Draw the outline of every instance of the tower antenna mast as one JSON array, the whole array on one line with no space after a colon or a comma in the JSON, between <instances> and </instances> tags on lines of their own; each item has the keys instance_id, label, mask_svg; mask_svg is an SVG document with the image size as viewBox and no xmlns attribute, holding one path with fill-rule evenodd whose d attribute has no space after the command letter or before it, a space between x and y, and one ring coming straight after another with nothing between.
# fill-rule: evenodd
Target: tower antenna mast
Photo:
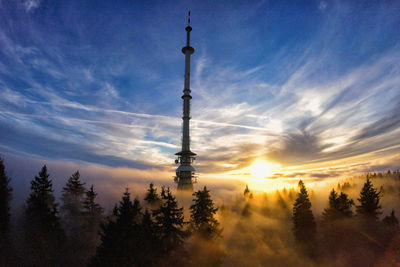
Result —
<instances>
[{"instance_id":1,"label":"tower antenna mast","mask_svg":"<svg viewBox=\"0 0 400 267\"><path fill-rule=\"evenodd\" d=\"M192 31L192 27L190 25L190 10L188 13L188 25L185 29L187 33L186 46L182 48L182 52L185 56L185 64L184 85L183 94L181 98L183 99L183 114L182 118L183 122L182 127L182 146L181 151L175 154L178 158L175 160L176 164L180 164L176 170L176 175L175 180L178 184L178 190L188 190L193 191L193 183L196 182L195 170L192 165L195 159L196 154L190 150L190 134L189 130L190 120L190 100L192 99L190 87L190 57L194 52L194 48L190 46L190 32Z\"/></svg>"}]
</instances>

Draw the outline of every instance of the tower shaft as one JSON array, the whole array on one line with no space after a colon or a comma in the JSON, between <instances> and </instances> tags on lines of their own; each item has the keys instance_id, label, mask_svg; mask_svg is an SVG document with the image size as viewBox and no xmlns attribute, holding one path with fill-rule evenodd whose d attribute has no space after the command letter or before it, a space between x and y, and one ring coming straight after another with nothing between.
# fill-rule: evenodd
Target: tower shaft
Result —
<instances>
[{"instance_id":1,"label":"tower shaft","mask_svg":"<svg viewBox=\"0 0 400 267\"><path fill-rule=\"evenodd\" d=\"M182 146L181 151L175 154L175 155L179 156L175 163L179 163L179 167L176 170L176 175L175 180L178 184L178 190L193 190L193 184L195 176L195 170L192 165L192 164L195 159L196 154L190 150L190 100L192 99L190 87L190 57L194 52L194 48L190 46L190 33L192 29L189 25L185 28L187 32L186 46L182 48L182 52L185 56L185 63L184 86L182 98L183 100L183 114L182 118L183 122L182 127Z\"/></svg>"}]
</instances>

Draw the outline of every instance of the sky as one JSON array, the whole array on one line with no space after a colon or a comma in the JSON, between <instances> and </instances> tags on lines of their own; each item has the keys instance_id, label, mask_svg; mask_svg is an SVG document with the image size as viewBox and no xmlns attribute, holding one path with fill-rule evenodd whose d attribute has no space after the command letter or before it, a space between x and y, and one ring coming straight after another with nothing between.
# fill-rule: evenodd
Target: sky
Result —
<instances>
[{"instance_id":1,"label":"sky","mask_svg":"<svg viewBox=\"0 0 400 267\"><path fill-rule=\"evenodd\" d=\"M400 1L78 1L0 0L0 151L13 182L21 190L28 190L29 182L43 164L47 164L57 188L78 168L86 181L100 186L103 191L120 191L126 185L142 185L151 182L173 185L175 152L180 151L184 57L180 49L185 45L187 13L191 9L192 42L195 52L192 56L191 75L192 102L191 147L198 156L195 165L199 179L198 186L206 185L217 190L234 191L237 185L247 183L265 191L301 178L316 182L358 173L400 168Z\"/></svg>"}]
</instances>

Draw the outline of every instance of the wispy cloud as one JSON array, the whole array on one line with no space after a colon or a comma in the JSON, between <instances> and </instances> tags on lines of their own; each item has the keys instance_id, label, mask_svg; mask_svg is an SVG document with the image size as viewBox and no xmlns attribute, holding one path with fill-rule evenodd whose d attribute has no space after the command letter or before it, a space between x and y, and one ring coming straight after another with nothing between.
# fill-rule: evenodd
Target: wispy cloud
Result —
<instances>
[{"instance_id":1,"label":"wispy cloud","mask_svg":"<svg viewBox=\"0 0 400 267\"><path fill-rule=\"evenodd\" d=\"M39 7L41 0L24 0L22 3L26 11L26 12L30 12L35 9Z\"/></svg>"}]
</instances>

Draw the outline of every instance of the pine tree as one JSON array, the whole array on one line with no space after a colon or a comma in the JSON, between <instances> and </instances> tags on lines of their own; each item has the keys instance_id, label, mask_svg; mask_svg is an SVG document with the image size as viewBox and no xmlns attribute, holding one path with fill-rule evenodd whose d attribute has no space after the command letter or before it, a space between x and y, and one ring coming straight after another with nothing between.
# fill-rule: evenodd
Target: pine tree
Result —
<instances>
[{"instance_id":1,"label":"pine tree","mask_svg":"<svg viewBox=\"0 0 400 267\"><path fill-rule=\"evenodd\" d=\"M293 221L294 225L293 230L296 241L301 244L307 245L311 245L315 242L316 229L316 225L313 214L311 208L311 203L304 183L300 180L299 182L300 192L298 193L298 197L295 201L293 209Z\"/></svg>"},{"instance_id":2,"label":"pine tree","mask_svg":"<svg viewBox=\"0 0 400 267\"><path fill-rule=\"evenodd\" d=\"M138 255L137 257L138 261L137 262L137 266L153 266L154 263L158 261L160 254L160 248L158 240L156 235L155 224L152 219L152 216L148 209L146 209L143 215L141 223L139 226L139 233L137 239L140 244L140 250L137 251Z\"/></svg>"},{"instance_id":3,"label":"pine tree","mask_svg":"<svg viewBox=\"0 0 400 267\"><path fill-rule=\"evenodd\" d=\"M218 209L219 208L214 208L214 204L210 196L210 192L205 186L204 189L193 193L194 199L193 198L194 204L190 206L191 214L191 225L192 229L206 239L210 239L220 234L220 230L218 228L219 223L214 217Z\"/></svg>"},{"instance_id":4,"label":"pine tree","mask_svg":"<svg viewBox=\"0 0 400 267\"><path fill-rule=\"evenodd\" d=\"M82 217L83 207L82 203L86 190L83 183L81 182L80 177L79 171L76 171L68 180L65 186L62 190L62 197L61 195L62 204L60 210L61 216L65 225L64 226L64 230L71 235L79 235L82 228L82 224L83 222Z\"/></svg>"},{"instance_id":5,"label":"pine tree","mask_svg":"<svg viewBox=\"0 0 400 267\"><path fill-rule=\"evenodd\" d=\"M141 219L141 209L139 201L136 199L132 202L130 198L130 194L128 188L127 188L118 206L114 207L113 214L115 220L110 219L107 223L102 225L101 239L101 243L91 261L91 266L137 266L138 258L138 253L140 250L140 240L138 240L139 226Z\"/></svg>"},{"instance_id":6,"label":"pine tree","mask_svg":"<svg viewBox=\"0 0 400 267\"><path fill-rule=\"evenodd\" d=\"M98 233L100 229L100 226L103 220L103 208L96 202L96 198L97 194L94 190L92 185L89 190L85 194L85 196L82 202L82 211L81 215L82 219L82 226L80 238L80 243L82 247L80 250L82 252L78 255L82 256L81 261L83 263L87 263L90 257L95 253L96 249L100 242L100 236Z\"/></svg>"},{"instance_id":7,"label":"pine tree","mask_svg":"<svg viewBox=\"0 0 400 267\"><path fill-rule=\"evenodd\" d=\"M372 220L377 221L378 217L381 213L380 208L381 210L381 205L379 204L380 198L380 192L377 191L372 184L369 178L368 177L360 193L360 198L358 198L360 205L356 207L357 215L361 218L368 220Z\"/></svg>"},{"instance_id":8,"label":"pine tree","mask_svg":"<svg viewBox=\"0 0 400 267\"><path fill-rule=\"evenodd\" d=\"M183 208L178 208L177 202L175 198L172 194L169 188L166 189L162 187L161 197L163 202L159 208L159 209L153 211L153 215L155 219L155 229L157 237L160 241L162 253L169 253L182 246L186 235L185 231L183 229L184 223Z\"/></svg>"},{"instance_id":9,"label":"pine tree","mask_svg":"<svg viewBox=\"0 0 400 267\"><path fill-rule=\"evenodd\" d=\"M58 213L57 205L53 193L52 182L49 178L46 165L44 165L38 175L31 182L31 191L26 201L24 221L24 229L25 239L29 250L29 255L33 256L29 261L31 266L47 266L58 265L62 259L57 255L62 245L64 238L64 234L61 229L59 219L57 215Z\"/></svg>"},{"instance_id":10,"label":"pine tree","mask_svg":"<svg viewBox=\"0 0 400 267\"><path fill-rule=\"evenodd\" d=\"M4 248L8 243L9 239L10 219L10 204L12 189L9 184L10 184L10 178L6 175L5 168L4 164L2 159L0 157L0 250L4 249Z\"/></svg>"},{"instance_id":11,"label":"pine tree","mask_svg":"<svg viewBox=\"0 0 400 267\"><path fill-rule=\"evenodd\" d=\"M83 208L83 212L82 212L88 224L92 225L96 225L102 220L103 214L103 209L96 201L97 193L94 191L93 184L85 194L85 198L83 200L82 204Z\"/></svg>"},{"instance_id":12,"label":"pine tree","mask_svg":"<svg viewBox=\"0 0 400 267\"><path fill-rule=\"evenodd\" d=\"M348 198L348 195L342 192L339 196L338 196L337 192L333 189L332 190L329 197L329 204L328 208L325 209L323 213L323 223L327 223L332 222L338 219L342 219L348 217L352 217L353 213L351 209L351 208L354 204L353 200Z\"/></svg>"},{"instance_id":13,"label":"pine tree","mask_svg":"<svg viewBox=\"0 0 400 267\"><path fill-rule=\"evenodd\" d=\"M157 193L157 189L155 188L153 183L150 183L149 188L146 195L144 199L150 206L154 207L158 206L161 202L161 200L158 194Z\"/></svg>"}]
</instances>

